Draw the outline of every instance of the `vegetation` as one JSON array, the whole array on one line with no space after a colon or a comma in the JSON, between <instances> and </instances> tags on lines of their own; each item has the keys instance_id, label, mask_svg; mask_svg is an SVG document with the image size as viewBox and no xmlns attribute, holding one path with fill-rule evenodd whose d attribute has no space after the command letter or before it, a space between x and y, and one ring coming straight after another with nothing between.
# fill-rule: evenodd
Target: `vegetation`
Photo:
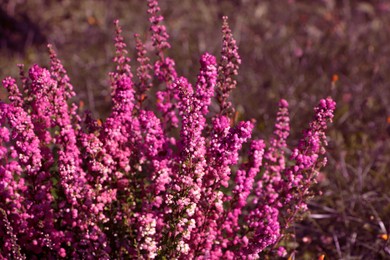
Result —
<instances>
[{"instance_id":1,"label":"vegetation","mask_svg":"<svg viewBox=\"0 0 390 260\"><path fill-rule=\"evenodd\" d=\"M275 105L280 98L288 99L291 118L291 134L287 143L295 147L300 131L311 117L310 108L323 97L332 96L338 104L334 121L329 133L328 164L319 175L317 191L322 196L315 196L309 205L310 214L291 230L294 235L285 245L289 254L294 253L297 258L312 259L323 254L331 259L379 259L389 257L388 235L390 226L389 213L389 144L389 65L388 61L390 32L388 27L390 7L385 1L286 1L187 1L177 1L160 1L173 48L167 52L176 61L178 73L187 76L191 82L196 82L197 61L203 52L220 53L220 40L219 25L223 15L229 16L230 25L237 41L242 62L237 80L239 87L232 94L237 120L255 118L257 122L254 129L256 135L262 138L269 136L273 129L272 119L276 113ZM0 32L3 36L0 60L0 74L4 76L17 74L11 64L24 63L29 66L33 63L48 64L46 52L46 42L52 43L59 52L77 93L76 99L85 102L84 106L92 111L95 117L106 118L110 110L110 97L106 82L106 72L112 70L110 62L114 54L111 50L112 20L119 19L126 33L141 33L147 26L147 21L142 19L147 7L138 1L96 1L41 1L5 1L1 4L1 10L24 26L34 26L27 38L25 32L6 23ZM134 49L136 43L128 41L129 50ZM212 105L210 111L217 111L218 107ZM15 39L6 46L9 38ZM16 42L20 47L12 49ZM0 94L5 99L4 89Z\"/></svg>"}]
</instances>

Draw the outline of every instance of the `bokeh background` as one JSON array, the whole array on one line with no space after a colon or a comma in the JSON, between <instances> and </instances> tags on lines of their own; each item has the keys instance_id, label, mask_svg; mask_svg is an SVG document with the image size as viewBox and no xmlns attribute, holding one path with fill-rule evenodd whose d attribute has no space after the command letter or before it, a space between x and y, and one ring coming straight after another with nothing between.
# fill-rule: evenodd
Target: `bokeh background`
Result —
<instances>
[{"instance_id":1,"label":"bokeh background","mask_svg":"<svg viewBox=\"0 0 390 260\"><path fill-rule=\"evenodd\" d=\"M222 36L220 29L223 15L227 15L234 35L238 42L242 63L238 78L238 87L232 94L239 118L246 119L253 118L257 119L256 136L265 138L272 133L278 100L283 97L290 103L292 128L289 144L296 144L301 132L313 116L313 108L321 98L332 96L338 103L334 122L329 131L329 163L319 176L316 191L319 195L310 202L310 213L292 228L293 236L285 242L291 259L315 259L324 253L326 259L390 259L390 4L389 0L277 0L159 0L172 45L169 55L176 60L178 72L194 81L199 67L198 62L200 55L206 51L219 56ZM77 93L76 102L83 101L96 117L105 118L110 111L110 93L107 74L112 68L111 60L114 53L112 41L114 31L113 20L118 18L123 27L131 56L135 56L133 34L138 32L150 47L146 1L132 0L83 0L0 0L0 77L18 75L17 63L49 65L46 43L53 43L68 72ZM5 91L0 89L0 98L5 100Z\"/></svg>"}]
</instances>

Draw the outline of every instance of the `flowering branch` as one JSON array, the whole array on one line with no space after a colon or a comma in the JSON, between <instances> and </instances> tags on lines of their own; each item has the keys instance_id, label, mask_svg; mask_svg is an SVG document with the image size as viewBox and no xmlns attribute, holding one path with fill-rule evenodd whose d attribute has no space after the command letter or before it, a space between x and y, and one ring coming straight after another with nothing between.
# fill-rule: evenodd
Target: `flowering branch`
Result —
<instances>
[{"instance_id":1,"label":"flowering branch","mask_svg":"<svg viewBox=\"0 0 390 260\"><path fill-rule=\"evenodd\" d=\"M289 148L286 142L290 132L288 106L287 100L280 100L273 136L267 141L252 138L255 121L230 122L234 109L229 100L230 93L237 85L235 78L241 62L237 46L225 16L222 25L223 37L222 56L219 62L208 52L200 57L200 69L195 85L177 74L174 61L165 54L170 47L157 0L148 0L151 39L158 58L152 63L139 35L135 35L138 67L134 79L130 65L130 60L119 22L115 20L115 70L109 74L112 100L112 112L104 121L94 119L90 113L80 114L80 109L71 101L75 94L66 71L53 48L49 44L50 70L34 65L25 73L22 65L19 66L21 85L13 78L7 76L2 83L8 92L8 102L0 101L0 222L5 227L0 229L0 256L18 259L30 258L49 259L70 258L80 259L255 259L275 248L291 224L307 207L311 187L320 168L325 165L326 130L333 117L335 103L330 98L322 100L315 110L315 116L297 147ZM148 91L156 87L157 110L143 102ZM215 94L221 110L213 116L208 112ZM152 73L165 86L162 91L152 84ZM249 154L243 153L248 142ZM171 130L177 126L178 134ZM284 248L277 251L282 255Z\"/></svg>"}]
</instances>

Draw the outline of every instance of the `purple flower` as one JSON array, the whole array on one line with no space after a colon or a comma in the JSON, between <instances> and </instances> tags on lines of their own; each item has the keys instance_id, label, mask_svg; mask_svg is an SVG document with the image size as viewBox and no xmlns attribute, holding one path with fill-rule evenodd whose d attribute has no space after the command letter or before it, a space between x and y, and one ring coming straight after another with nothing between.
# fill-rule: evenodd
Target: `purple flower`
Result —
<instances>
[{"instance_id":1,"label":"purple flower","mask_svg":"<svg viewBox=\"0 0 390 260\"><path fill-rule=\"evenodd\" d=\"M3 85L8 91L8 103L0 102L0 237L0 256L23 259L24 255L53 259L60 258L110 259L123 258L222 259L258 259L260 254L272 246L276 247L287 229L299 214L307 209L307 201L318 170L326 163L325 152L327 123L332 120L336 104L330 98L322 100L315 110L315 115L297 147L288 147L287 141L290 131L287 100L280 100L273 136L268 140L251 139L255 120L235 122L231 119L234 109L229 100L230 92L238 85L235 80L240 62L237 46L225 16L223 20L223 43L221 61L208 53L202 54L196 83L192 85L188 79L177 74L174 60L166 56L165 51L169 48L168 37L157 0L148 0L151 40L158 57L152 64L139 35L135 35L138 66L133 80L128 53L119 22L114 22L116 30L115 41L114 71L109 74L112 100L112 112L106 120L94 119L90 112L83 115L71 99L75 94L67 73L52 46L48 45L50 54L50 70L34 65L29 69L27 77L20 64L21 87L10 77L4 78ZM144 99L153 86L158 100L154 107L145 107ZM209 112L215 94L221 110L216 115ZM279 247L276 253L280 256L286 255L285 248ZM163 88L152 85L152 74ZM249 154L244 152L248 142Z\"/></svg>"}]
</instances>

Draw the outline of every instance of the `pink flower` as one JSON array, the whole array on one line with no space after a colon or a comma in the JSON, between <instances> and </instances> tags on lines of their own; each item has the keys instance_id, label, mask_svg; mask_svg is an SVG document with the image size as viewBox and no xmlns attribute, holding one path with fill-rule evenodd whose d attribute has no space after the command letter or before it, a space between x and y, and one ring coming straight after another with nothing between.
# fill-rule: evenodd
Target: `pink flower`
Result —
<instances>
[{"instance_id":1,"label":"pink flower","mask_svg":"<svg viewBox=\"0 0 390 260\"><path fill-rule=\"evenodd\" d=\"M321 100L315 111L315 115L297 147L287 147L287 139L290 134L288 101L280 100L273 136L267 141L252 138L255 120L236 122L231 120L234 109L229 99L230 92L238 85L235 79L241 62L237 46L225 16L222 25L223 37L222 56L220 61L208 53L201 55L200 70L193 86L187 78L177 75L174 59L166 56L165 50L169 48L168 36L157 0L148 0L151 40L158 58L152 63L140 37L136 35L138 69L134 78L131 71L130 60L119 22L114 22L116 30L115 41L114 71L109 74L113 107L110 115L103 121L94 119L90 113L81 114L71 99L75 94L69 78L53 47L49 44L50 70L33 64L26 75L20 65L21 92L15 79L8 77L2 81L8 92L9 103L0 102L0 211L1 235L0 255L12 259L24 259L24 254L43 258L108 259L117 258L222 259L255 259L270 246L277 245L286 230L297 215L306 210L311 185L318 179L318 171L326 162L324 155L327 144L325 132L335 110L335 102L329 98ZM152 87L158 99L154 107L145 107L144 99ZM210 106L215 95L220 108L218 113L210 115ZM286 256L286 250L281 247L276 251L279 256ZM158 86L153 86L151 74L155 76ZM250 153L244 154L246 142ZM285 152L291 150L291 154L288 158Z\"/></svg>"}]
</instances>

